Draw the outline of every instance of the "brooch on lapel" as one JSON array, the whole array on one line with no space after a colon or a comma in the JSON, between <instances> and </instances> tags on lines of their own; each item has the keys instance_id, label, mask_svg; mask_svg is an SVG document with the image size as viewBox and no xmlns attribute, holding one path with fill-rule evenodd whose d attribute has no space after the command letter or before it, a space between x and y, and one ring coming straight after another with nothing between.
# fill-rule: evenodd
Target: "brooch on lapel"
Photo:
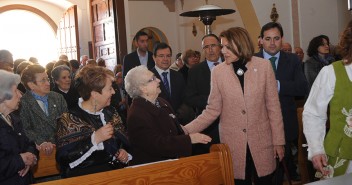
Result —
<instances>
[{"instance_id":1,"label":"brooch on lapel","mask_svg":"<svg viewBox=\"0 0 352 185\"><path fill-rule=\"evenodd\" d=\"M174 119L177 117L175 115L171 113L171 114L168 115Z\"/></svg>"}]
</instances>

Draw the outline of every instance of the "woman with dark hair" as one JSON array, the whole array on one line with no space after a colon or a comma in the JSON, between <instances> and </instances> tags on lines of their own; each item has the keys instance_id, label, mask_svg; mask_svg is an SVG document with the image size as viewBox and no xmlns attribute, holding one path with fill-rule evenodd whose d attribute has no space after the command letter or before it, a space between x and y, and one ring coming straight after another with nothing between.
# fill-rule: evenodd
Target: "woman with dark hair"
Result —
<instances>
[{"instance_id":1,"label":"woman with dark hair","mask_svg":"<svg viewBox=\"0 0 352 185\"><path fill-rule=\"evenodd\" d=\"M314 168L318 170L320 177L325 178L330 178L350 173L352 173L352 95L352 21L350 21L347 27L342 34L339 44L340 52L343 59L327 66L323 67L312 86L309 96L304 107L303 118L304 133L308 144L308 159L312 161ZM330 129L326 135L326 124L328 108L329 108Z\"/></svg>"},{"instance_id":2,"label":"woman with dark hair","mask_svg":"<svg viewBox=\"0 0 352 185\"><path fill-rule=\"evenodd\" d=\"M310 57L304 64L304 72L309 85L309 89L310 89L314 81L321 69L325 66L330 64L335 61L335 60L331 54L330 56L330 50L329 45L330 45L328 37L324 35L320 35L318 36L313 38L310 42L307 51L308 56Z\"/></svg>"},{"instance_id":3,"label":"woman with dark hair","mask_svg":"<svg viewBox=\"0 0 352 185\"><path fill-rule=\"evenodd\" d=\"M211 73L211 89L206 108L199 116L185 127L186 131L190 133L200 132L206 128L220 116L219 127L220 142L228 145L230 149L233 162L233 166L236 171L234 174L236 185L252 185L252 179L254 179L256 185L267 185L272 183L272 179L276 164L275 156L282 160L284 153L284 149L285 141L283 123L275 75L270 62L267 60L253 56L254 52L254 47L249 35L245 29L238 27L234 27L222 32L220 36L222 47L221 51L226 61L214 67Z\"/></svg>"},{"instance_id":4,"label":"woman with dark hair","mask_svg":"<svg viewBox=\"0 0 352 185\"><path fill-rule=\"evenodd\" d=\"M34 142L30 141L24 133L22 127L21 121L17 114L13 113L19 106L19 102L22 95L21 94L17 87L20 81L20 76L0 69L0 144L0 184L5 185L10 185L14 184L19 185L25 185L33 183L33 176L30 168L37 164L38 151Z\"/></svg>"},{"instance_id":5,"label":"woman with dark hair","mask_svg":"<svg viewBox=\"0 0 352 185\"><path fill-rule=\"evenodd\" d=\"M54 68L51 73L53 81L55 82L55 86L53 89L53 91L58 93L62 95L65 99L67 104L67 107L69 110L74 107L78 106L78 103L79 95L75 88L72 86L71 81L72 83L71 74L71 70L68 66L64 65L61 65Z\"/></svg>"},{"instance_id":6,"label":"woman with dark hair","mask_svg":"<svg viewBox=\"0 0 352 185\"><path fill-rule=\"evenodd\" d=\"M113 72L105 68L96 66L86 66L80 70L75 79L75 86L81 97L78 102L78 106L71 109L60 117L57 122L58 129L56 134L57 148L56 158L61 168L62 177L70 177L111 170L123 167L133 157L125 151L129 146L124 126L120 117L114 108L110 105L111 97L115 92L112 86L114 79Z\"/></svg>"}]
</instances>

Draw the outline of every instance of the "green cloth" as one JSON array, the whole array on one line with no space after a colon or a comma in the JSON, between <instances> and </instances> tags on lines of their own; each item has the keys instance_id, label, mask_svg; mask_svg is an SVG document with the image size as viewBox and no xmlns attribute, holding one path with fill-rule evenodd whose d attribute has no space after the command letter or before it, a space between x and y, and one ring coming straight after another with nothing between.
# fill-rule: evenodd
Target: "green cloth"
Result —
<instances>
[{"instance_id":1,"label":"green cloth","mask_svg":"<svg viewBox=\"0 0 352 185\"><path fill-rule=\"evenodd\" d=\"M330 102L330 129L324 141L324 147L329 159L328 161L330 165L334 168L334 176L344 175L350 160L352 159L352 138L347 136L344 131L344 128L346 124L346 116L342 112L343 108L345 108L347 112L352 108L352 82L350 81L343 63L341 60L332 64L334 68L336 79L334 94Z\"/></svg>"}]
</instances>

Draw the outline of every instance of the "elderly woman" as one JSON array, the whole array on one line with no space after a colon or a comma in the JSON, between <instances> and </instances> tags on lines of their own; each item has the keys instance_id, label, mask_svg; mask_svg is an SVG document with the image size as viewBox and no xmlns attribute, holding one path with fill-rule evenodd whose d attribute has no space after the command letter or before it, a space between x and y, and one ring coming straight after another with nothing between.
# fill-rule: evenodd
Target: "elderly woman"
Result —
<instances>
[{"instance_id":1,"label":"elderly woman","mask_svg":"<svg viewBox=\"0 0 352 185\"><path fill-rule=\"evenodd\" d=\"M144 66L138 66L128 72L125 79L125 85L127 93L134 99L129 110L127 119L128 131L134 158L132 162L134 164L141 164L181 157L190 156L192 151L192 143L202 143L206 144L212 139L205 135L197 133L188 135L185 135L169 103L165 100L161 98L157 98L160 92L160 80L150 71Z\"/></svg>"},{"instance_id":2,"label":"elderly woman","mask_svg":"<svg viewBox=\"0 0 352 185\"><path fill-rule=\"evenodd\" d=\"M72 81L71 76L71 70L68 66L64 65L61 65L54 68L51 73L52 79L53 79L55 83L55 88L54 86L53 91L58 93L62 95L65 99L67 104L67 107L69 110L79 105L78 104L79 95L77 91L71 84Z\"/></svg>"},{"instance_id":3,"label":"elderly woman","mask_svg":"<svg viewBox=\"0 0 352 185\"><path fill-rule=\"evenodd\" d=\"M220 142L228 145L232 154L233 165L236 170L234 176L236 185L252 185L252 176L254 177L256 185L260 184L263 185L271 184L276 162L275 157L283 158L285 141L282 118L275 76L269 61L253 56L254 51L254 47L248 33L245 29L238 27L234 27L222 32L220 35L222 47L222 53L225 58L225 62L214 67L211 73L211 89L206 108L194 121L185 126L186 130L190 133L202 131L220 116L219 127Z\"/></svg>"},{"instance_id":4,"label":"elderly woman","mask_svg":"<svg viewBox=\"0 0 352 185\"><path fill-rule=\"evenodd\" d=\"M58 120L57 141L57 160L60 164L63 177L70 177L105 171L121 168L132 158L126 151L129 145L123 124L120 117L114 108L110 105L111 97L115 92L112 86L114 79L113 72L103 67L93 66L86 66L80 70L75 79L76 81L75 85L81 97L78 102L78 106L71 109L68 113L64 113Z\"/></svg>"},{"instance_id":5,"label":"elderly woman","mask_svg":"<svg viewBox=\"0 0 352 185\"><path fill-rule=\"evenodd\" d=\"M0 143L0 184L17 184L15 185L29 184L33 183L33 176L30 170L30 167L34 166L37 161L38 151L34 142L31 142L23 132L21 121L17 115L12 112L18 109L21 96L21 92L16 88L20 81L20 76L0 69Z\"/></svg>"},{"instance_id":6,"label":"elderly woman","mask_svg":"<svg viewBox=\"0 0 352 185\"><path fill-rule=\"evenodd\" d=\"M47 74L42 66L36 64L28 66L22 73L21 80L27 91L23 96L21 100L21 104L20 117L23 124L23 128L27 135L31 140L34 140L40 150L44 151L47 155L51 155L52 152L55 146L54 138L56 130L56 120L62 113L67 111L67 107L66 102L62 95L55 92L50 91L50 82Z\"/></svg>"}]
</instances>

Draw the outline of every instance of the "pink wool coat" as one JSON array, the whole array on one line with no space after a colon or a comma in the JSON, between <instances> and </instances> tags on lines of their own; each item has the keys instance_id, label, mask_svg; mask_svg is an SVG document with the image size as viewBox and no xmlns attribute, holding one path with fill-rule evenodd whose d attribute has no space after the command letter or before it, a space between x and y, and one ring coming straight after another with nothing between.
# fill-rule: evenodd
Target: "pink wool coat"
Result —
<instances>
[{"instance_id":1,"label":"pink wool coat","mask_svg":"<svg viewBox=\"0 0 352 185\"><path fill-rule=\"evenodd\" d=\"M250 62L246 64L247 70L244 76L244 94L243 94L240 82L234 72L233 66L223 63L215 67L211 74L211 91L208 100L208 105L201 115L189 124L185 126L186 131L193 133L201 131L207 127L220 115L219 131L221 143L226 143L229 147L231 152L233 163L235 179L245 179L246 153L247 142L259 177L267 175L271 173L275 170L274 145L284 145L285 141L282 116L278 94L277 83L270 61L253 56Z\"/></svg>"}]
</instances>

